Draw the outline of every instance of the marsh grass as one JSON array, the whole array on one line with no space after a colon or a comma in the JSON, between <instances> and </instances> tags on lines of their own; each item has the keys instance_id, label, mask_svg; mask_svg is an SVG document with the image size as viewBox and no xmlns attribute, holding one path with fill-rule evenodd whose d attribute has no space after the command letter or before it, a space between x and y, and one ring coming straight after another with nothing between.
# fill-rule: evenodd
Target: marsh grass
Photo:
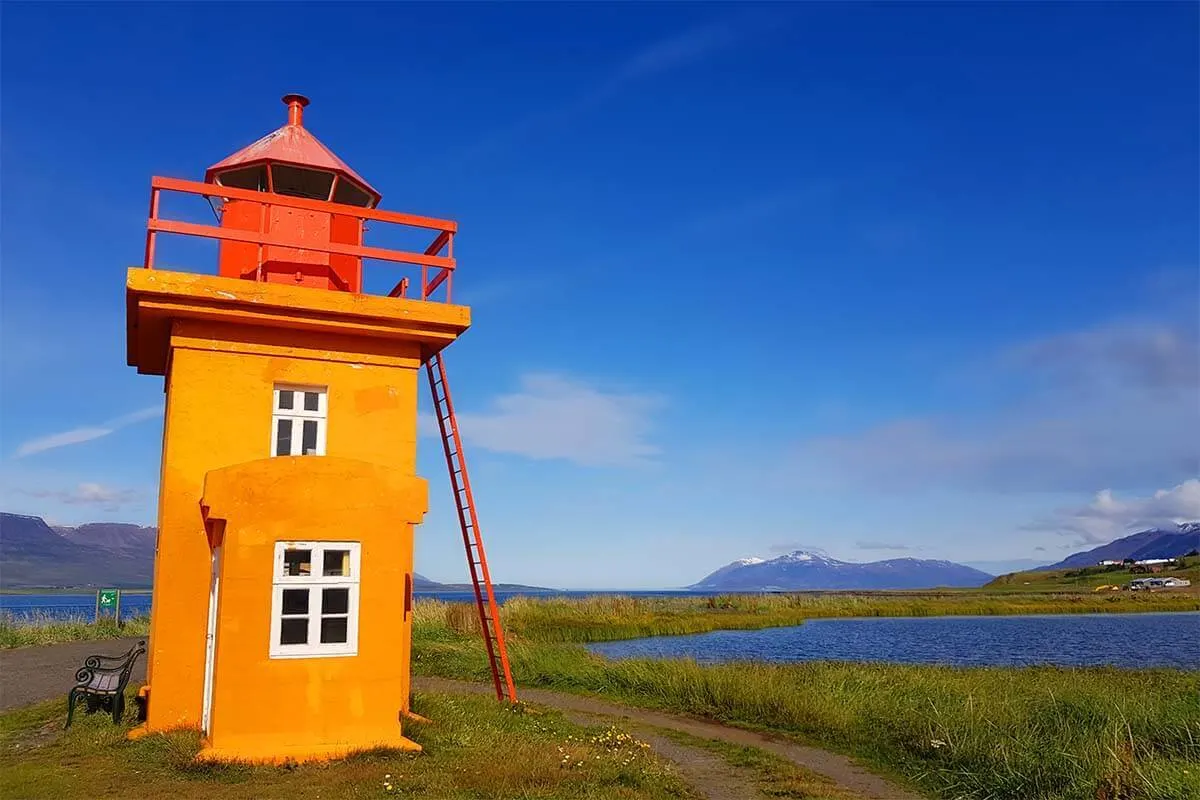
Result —
<instances>
[{"instance_id":1,"label":"marsh grass","mask_svg":"<svg viewBox=\"0 0 1200 800\"><path fill-rule=\"evenodd\" d=\"M523 634L509 637L513 671L520 684L598 695L635 705L687 713L747 727L771 730L847 753L902 776L938 796L950 798L1021 798L1031 800L1181 800L1200 797L1200 673L1169 670L1123 670L1112 668L976 668L825 662L779 665L752 663L700 665L690 660L605 660L574 644L532 641L528 631L542 628L511 626ZM483 681L488 677L483 649L475 637L453 633L443 621L439 635L414 641L415 671ZM436 627L430 619L422 632Z\"/></svg>"},{"instance_id":2,"label":"marsh grass","mask_svg":"<svg viewBox=\"0 0 1200 800\"><path fill-rule=\"evenodd\" d=\"M820 594L814 593L735 595L655 598L614 595L598 595L582 598L512 598L501 607L505 632L540 642L589 642L705 632L720 629L749 629L802 624L806 619L840 617L924 617L929 616L1094 613L1120 613L1154 611L1200 611L1200 595L1158 593L1068 594L988 594L972 591L947 592L909 593ZM445 607L464 604L443 604L430 610L434 616L447 613ZM423 612L418 602L418 618Z\"/></svg>"},{"instance_id":3,"label":"marsh grass","mask_svg":"<svg viewBox=\"0 0 1200 800\"><path fill-rule=\"evenodd\" d=\"M10 648L60 643L70 641L96 640L149 635L149 616L124 617L122 626L118 627L111 617L102 619L98 623L83 617L64 618L35 613L18 618L8 614L0 614L0 648Z\"/></svg>"},{"instance_id":4,"label":"marsh grass","mask_svg":"<svg viewBox=\"0 0 1200 800\"><path fill-rule=\"evenodd\" d=\"M434 720L431 724L407 724L405 733L425 747L420 755L382 749L363 752L335 762L274 767L195 762L193 758L201 746L198 732L148 736L132 742L123 737L131 722L119 727L102 715L80 717L69 731L62 731L64 710L58 701L0 714L0 797L27 799L117 798L135 800L169 797L240 799L279 798L407 797L412 798L562 798L566 800L661 800L697 797L665 763L633 744L605 742L602 729L572 725L556 712L500 705L485 697L417 694L413 710Z\"/></svg>"}]
</instances>

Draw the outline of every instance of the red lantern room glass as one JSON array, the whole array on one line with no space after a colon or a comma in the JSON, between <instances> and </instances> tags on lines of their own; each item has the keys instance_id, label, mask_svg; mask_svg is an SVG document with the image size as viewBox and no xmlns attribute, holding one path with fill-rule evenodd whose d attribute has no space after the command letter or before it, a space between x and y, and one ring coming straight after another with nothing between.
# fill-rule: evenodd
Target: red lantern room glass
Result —
<instances>
[{"instance_id":1,"label":"red lantern room glass","mask_svg":"<svg viewBox=\"0 0 1200 800\"><path fill-rule=\"evenodd\" d=\"M222 240L219 252L219 272L221 276L353 292L362 291L362 261L360 257L319 251L329 243L362 246L364 221L356 216L339 214L334 211L291 208L243 199L226 199L222 207L220 227L261 233L318 248L313 250ZM281 98L289 111L286 124L206 170L205 181L215 185L309 199L362 208L376 208L382 195L303 127L303 112L309 101L303 95L289 94Z\"/></svg>"}]
</instances>

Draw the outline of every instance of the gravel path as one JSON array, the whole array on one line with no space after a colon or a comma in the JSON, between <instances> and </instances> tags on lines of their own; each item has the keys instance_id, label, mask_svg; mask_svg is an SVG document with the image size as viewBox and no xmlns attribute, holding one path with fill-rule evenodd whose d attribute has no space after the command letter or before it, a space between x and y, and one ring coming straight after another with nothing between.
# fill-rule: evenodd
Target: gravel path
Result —
<instances>
[{"instance_id":1,"label":"gravel path","mask_svg":"<svg viewBox=\"0 0 1200 800\"><path fill-rule=\"evenodd\" d=\"M729 766L722 758L708 751L683 745L655 733L653 729L673 730L699 737L753 747L779 755L800 766L825 775L844 788L871 800L919 800L919 796L903 789L862 768L845 756L771 736L676 714L644 710L594 698L540 689L520 688L520 699L562 710L579 721L595 724L597 716L624 720L663 757L677 764L683 778L706 793L709 800L752 800L761 797L746 771ZM16 649L0 649L0 711L50 699L65 699L76 669L92 654L118 654L128 649L137 639L74 642ZM415 690L457 693L491 693L490 685L427 677L414 678ZM135 685L145 681L145 657L137 662L130 682Z\"/></svg>"},{"instance_id":2,"label":"gravel path","mask_svg":"<svg viewBox=\"0 0 1200 800\"><path fill-rule=\"evenodd\" d=\"M0 711L54 698L62 698L65 708L67 693L75 683L74 674L88 656L97 654L116 655L126 652L139 638L71 642L60 644L0 650ZM134 685L143 683L145 679L146 659L143 654L135 665L129 681Z\"/></svg>"},{"instance_id":3,"label":"gravel path","mask_svg":"<svg viewBox=\"0 0 1200 800\"><path fill-rule=\"evenodd\" d=\"M871 800L919 800L920 796L899 787L857 765L846 756L759 733L675 714L639 709L594 698L546 690L521 687L517 690L519 699L572 712L625 719L637 725L678 731L702 738L721 740L735 744L753 747L779 755L798 765L826 776L843 787ZM416 677L413 688L430 691L492 693L492 686L440 678Z\"/></svg>"}]
</instances>

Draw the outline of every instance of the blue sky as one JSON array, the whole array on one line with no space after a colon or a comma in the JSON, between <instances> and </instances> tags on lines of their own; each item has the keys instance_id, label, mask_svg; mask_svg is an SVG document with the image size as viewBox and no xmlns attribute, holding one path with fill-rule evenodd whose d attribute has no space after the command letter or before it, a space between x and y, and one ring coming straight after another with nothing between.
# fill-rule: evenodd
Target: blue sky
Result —
<instances>
[{"instance_id":1,"label":"blue sky","mask_svg":"<svg viewBox=\"0 0 1200 800\"><path fill-rule=\"evenodd\" d=\"M1195 4L703 4L317 5L86 5L6 3L2 30L0 507L69 524L100 519L154 523L161 434L162 382L125 366L123 271L140 260L151 174L200 179L206 167L283 123L282 93L310 95L306 126L384 193L383 207L459 220L457 298L473 306L474 326L447 354L493 572L498 580L587 588L683 586L733 558L814 547L847 561L909 556L974 562L1049 561L1141 525L1200 516L1200 93ZM437 439L421 439L420 469L431 481L431 510L418 536L418 571L438 579L463 580L465 569ZM162 255L183 269L213 271L212 251L181 246Z\"/></svg>"}]
</instances>

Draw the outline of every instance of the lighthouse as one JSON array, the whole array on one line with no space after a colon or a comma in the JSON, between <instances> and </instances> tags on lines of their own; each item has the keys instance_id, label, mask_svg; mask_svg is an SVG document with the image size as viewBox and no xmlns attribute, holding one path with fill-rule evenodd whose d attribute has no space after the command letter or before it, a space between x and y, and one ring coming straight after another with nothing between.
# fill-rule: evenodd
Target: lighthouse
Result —
<instances>
[{"instance_id":1,"label":"lighthouse","mask_svg":"<svg viewBox=\"0 0 1200 800\"><path fill-rule=\"evenodd\" d=\"M420 749L403 735L410 685L414 531L428 508L427 482L416 474L418 372L470 326L470 308L452 303L454 221L379 210L381 194L315 137L305 125L306 97L285 95L285 124L207 169L203 182L153 177L144 263L127 271L127 356L140 374L162 376L166 398L147 682L138 696L145 720L132 736L184 727L203 731L202 759L272 762L329 758L372 747ZM155 253L165 235L216 239L218 262L187 271L160 268ZM371 246L363 237L369 227L396 226L428 236L429 246L413 252ZM162 200L177 195L208 198L220 221L214 225L167 218ZM364 269L393 270L396 285L386 294L364 293Z\"/></svg>"}]
</instances>

